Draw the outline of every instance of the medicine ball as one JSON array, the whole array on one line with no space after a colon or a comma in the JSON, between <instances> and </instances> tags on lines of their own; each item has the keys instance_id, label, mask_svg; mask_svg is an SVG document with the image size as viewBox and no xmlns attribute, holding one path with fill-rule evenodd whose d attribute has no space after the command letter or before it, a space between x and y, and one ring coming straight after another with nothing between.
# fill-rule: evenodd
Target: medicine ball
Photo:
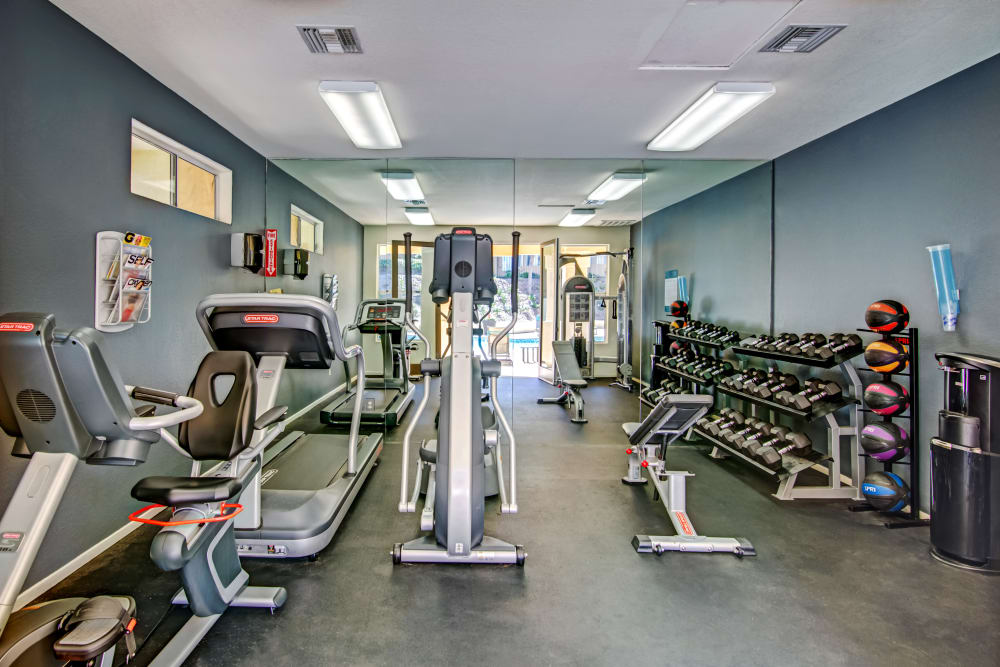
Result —
<instances>
[{"instance_id":1,"label":"medicine ball","mask_svg":"<svg viewBox=\"0 0 1000 667\"><path fill-rule=\"evenodd\" d=\"M897 373L902 371L907 367L908 354L907 347L895 340L879 340L867 345L864 354L865 363L873 370L881 373Z\"/></svg>"},{"instance_id":2,"label":"medicine ball","mask_svg":"<svg viewBox=\"0 0 1000 667\"><path fill-rule=\"evenodd\" d=\"M865 322L871 330L881 333L896 333L907 327L909 320L909 313L905 306L898 301L890 300L880 300L870 305L865 314Z\"/></svg>"},{"instance_id":3,"label":"medicine ball","mask_svg":"<svg viewBox=\"0 0 1000 667\"><path fill-rule=\"evenodd\" d=\"M670 323L670 329L678 329L686 327L688 324L688 322L681 320L675 320Z\"/></svg>"},{"instance_id":4,"label":"medicine ball","mask_svg":"<svg viewBox=\"0 0 1000 667\"><path fill-rule=\"evenodd\" d=\"M904 429L893 423L882 422L869 424L862 429L861 436L861 444L866 454L879 461L891 463L903 459L909 452L909 436Z\"/></svg>"},{"instance_id":5,"label":"medicine ball","mask_svg":"<svg viewBox=\"0 0 1000 667\"><path fill-rule=\"evenodd\" d=\"M873 383L867 386L864 392L864 403L877 414L885 416L897 415L905 411L909 404L909 398L907 390L895 381Z\"/></svg>"},{"instance_id":6,"label":"medicine ball","mask_svg":"<svg viewBox=\"0 0 1000 667\"><path fill-rule=\"evenodd\" d=\"M675 356L687 348L687 344L675 341L669 346L669 352L668 352L670 356Z\"/></svg>"},{"instance_id":7,"label":"medicine ball","mask_svg":"<svg viewBox=\"0 0 1000 667\"><path fill-rule=\"evenodd\" d=\"M688 306L687 302L678 300L671 303L669 311L670 315L676 317L686 317L688 313Z\"/></svg>"},{"instance_id":8,"label":"medicine ball","mask_svg":"<svg viewBox=\"0 0 1000 667\"><path fill-rule=\"evenodd\" d=\"M868 501L875 509L885 512L898 512L905 507L909 493L908 485L895 473L880 471L868 474L865 478L862 485L862 493Z\"/></svg>"}]
</instances>

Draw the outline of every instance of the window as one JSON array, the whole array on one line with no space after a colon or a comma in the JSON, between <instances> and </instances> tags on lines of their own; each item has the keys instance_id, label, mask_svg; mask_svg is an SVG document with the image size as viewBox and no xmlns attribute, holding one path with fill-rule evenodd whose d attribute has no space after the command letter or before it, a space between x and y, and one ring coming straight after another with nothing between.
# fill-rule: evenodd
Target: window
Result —
<instances>
[{"instance_id":1,"label":"window","mask_svg":"<svg viewBox=\"0 0 1000 667\"><path fill-rule=\"evenodd\" d=\"M323 240L324 222L292 204L290 220L290 241L291 245L316 254L323 254Z\"/></svg>"},{"instance_id":2,"label":"window","mask_svg":"<svg viewBox=\"0 0 1000 667\"><path fill-rule=\"evenodd\" d=\"M608 295L608 274L610 257L606 255L599 255L590 257L582 256L576 258L574 262L563 265L561 279L563 283L574 275L583 274L594 283L595 295ZM595 326L594 339L596 343L602 343L606 341L608 319L607 304L595 299ZM610 248L608 244L567 245L560 245L560 251L562 255L592 255L599 252L607 252Z\"/></svg>"},{"instance_id":3,"label":"window","mask_svg":"<svg viewBox=\"0 0 1000 667\"><path fill-rule=\"evenodd\" d=\"M232 216L232 171L221 165L133 119L131 130L131 193L229 224Z\"/></svg>"}]
</instances>

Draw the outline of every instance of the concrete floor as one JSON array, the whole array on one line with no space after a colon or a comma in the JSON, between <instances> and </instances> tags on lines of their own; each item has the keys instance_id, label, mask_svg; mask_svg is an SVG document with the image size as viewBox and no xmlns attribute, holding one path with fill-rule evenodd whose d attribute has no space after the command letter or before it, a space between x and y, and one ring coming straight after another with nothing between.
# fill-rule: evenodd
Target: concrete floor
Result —
<instances>
[{"instance_id":1,"label":"concrete floor","mask_svg":"<svg viewBox=\"0 0 1000 667\"><path fill-rule=\"evenodd\" d=\"M749 537L759 552L756 558L696 554L636 555L629 542L635 533L671 534L670 522L647 488L622 486L625 439L619 423L638 419L637 397L598 383L585 390L589 425L571 425L561 407L535 404L535 397L552 394L554 389L532 378L515 381L514 423L520 447L519 515L499 517L495 500L487 504L487 534L526 546L526 567L391 565L391 544L418 536L418 517L397 513L402 428L389 435L380 466L372 475L336 538L317 561L248 561L252 584L286 586L290 595L285 607L273 616L262 610L232 609L226 613L189 660L189 665L365 665L570 664L807 665L998 664L1000 653L1000 580L943 566L928 556L928 528L886 531L876 515L849 513L842 502L778 501L770 496L775 482L736 460L712 461L703 446L684 444L671 447L670 467L697 473L688 483L689 513L702 534ZM140 610L139 640L147 641L136 664L144 665L186 615L180 610L168 611L167 600L178 584L175 573L161 573L145 558L152 532L143 528L46 595L134 591ZM416 435L431 436L432 404ZM320 431L313 418L304 427Z\"/></svg>"}]
</instances>

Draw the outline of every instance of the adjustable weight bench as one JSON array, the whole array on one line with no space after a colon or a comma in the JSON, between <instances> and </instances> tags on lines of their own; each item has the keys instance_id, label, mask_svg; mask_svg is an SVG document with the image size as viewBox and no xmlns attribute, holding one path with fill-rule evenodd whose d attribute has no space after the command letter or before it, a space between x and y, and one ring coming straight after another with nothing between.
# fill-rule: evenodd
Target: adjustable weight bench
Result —
<instances>
[{"instance_id":1,"label":"adjustable weight bench","mask_svg":"<svg viewBox=\"0 0 1000 667\"><path fill-rule=\"evenodd\" d=\"M626 450L627 460L627 474L621 480L627 484L646 484L641 471L645 470L664 506L676 532L674 536L635 535L631 543L638 553L654 553L659 555L666 551L709 553L731 553L739 557L756 555L754 547L744 538L705 537L697 533L690 518L686 513L685 478L695 476L691 472L666 470L665 463L666 450L671 443L690 429L712 407L713 399L710 395L690 395L668 394L662 397L641 423L632 422L621 425L629 438L629 446Z\"/></svg>"},{"instance_id":2,"label":"adjustable weight bench","mask_svg":"<svg viewBox=\"0 0 1000 667\"><path fill-rule=\"evenodd\" d=\"M552 341L553 359L556 380L555 385L562 390L560 396L536 399L538 404L552 404L567 405L574 410L570 418L571 422L580 424L587 423L584 413L584 400L579 390L588 386L587 382L582 376L572 344L567 341Z\"/></svg>"}]
</instances>

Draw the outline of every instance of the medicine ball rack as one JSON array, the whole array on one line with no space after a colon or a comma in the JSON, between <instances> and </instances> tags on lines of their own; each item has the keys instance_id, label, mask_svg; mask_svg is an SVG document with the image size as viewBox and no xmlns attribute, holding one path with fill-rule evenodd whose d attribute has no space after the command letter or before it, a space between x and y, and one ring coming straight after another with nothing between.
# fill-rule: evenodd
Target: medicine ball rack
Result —
<instances>
[{"instance_id":1,"label":"medicine ball rack","mask_svg":"<svg viewBox=\"0 0 1000 667\"><path fill-rule=\"evenodd\" d=\"M859 368L860 371L878 376L884 381L893 381L894 376L907 377L910 403L906 411L902 415L886 416L877 415L885 422L891 422L894 418L908 421L910 441L910 451L904 460L893 463L882 463L884 472L893 472L893 465L909 466L908 484L910 488L909 511L887 516L883 526L890 529L913 527L928 526L930 521L920 517L920 471L918 445L919 441L919 346L918 328L908 328L894 334L885 334L868 329L856 329L863 333L875 333L887 340L893 340L907 346L908 360L906 372L886 374L875 371L869 368ZM853 512L878 511L865 500L850 505L848 509ZM860 466L864 475L867 461L870 457L859 447ZM867 408L860 408L861 413L877 414Z\"/></svg>"},{"instance_id":2,"label":"medicine ball rack","mask_svg":"<svg viewBox=\"0 0 1000 667\"><path fill-rule=\"evenodd\" d=\"M828 430L828 452L816 458L806 458L785 454L782 460L783 469L775 473L699 430L698 434L715 447L711 454L713 458L722 458L727 454L733 454L778 477L781 481L774 496L782 500L805 499L860 499L864 468L857 456L852 457L852 486L844 486L841 481L841 438L850 437L855 455L860 451L860 434L863 423L860 401L863 391L860 376L850 360L861 354L860 350L841 353L825 359L786 354L733 345L728 350L737 355L764 359L773 371L779 362L824 369L839 368L852 391L851 395L830 401L819 401L808 410L800 410L720 386L716 387L717 392L748 403L753 417L757 417L760 409L768 409L771 423L776 422L775 412L808 422L823 420ZM828 484L824 485L796 486L798 474L821 461L827 461ZM845 407L854 409L848 411L848 423L842 425L834 415Z\"/></svg>"}]
</instances>

